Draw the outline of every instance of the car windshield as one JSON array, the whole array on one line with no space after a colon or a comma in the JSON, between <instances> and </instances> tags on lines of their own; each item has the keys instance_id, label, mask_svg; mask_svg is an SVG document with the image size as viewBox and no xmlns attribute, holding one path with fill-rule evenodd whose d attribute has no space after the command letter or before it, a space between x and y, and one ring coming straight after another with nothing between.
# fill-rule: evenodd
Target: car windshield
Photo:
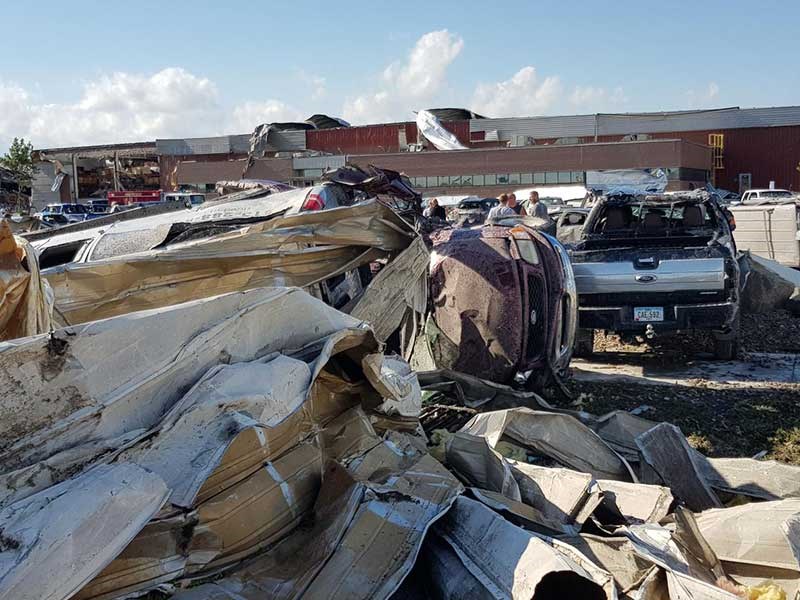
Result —
<instances>
[{"instance_id":1,"label":"car windshield","mask_svg":"<svg viewBox=\"0 0 800 600\"><path fill-rule=\"evenodd\" d=\"M67 214L81 214L85 213L85 209L82 205L76 204L72 204L70 205L64 205L63 212Z\"/></svg>"},{"instance_id":2,"label":"car windshield","mask_svg":"<svg viewBox=\"0 0 800 600\"><path fill-rule=\"evenodd\" d=\"M683 235L687 236L700 235L708 235L709 230L714 229L717 224L714 212L707 203L677 200L669 203L665 202L652 203L647 201L609 202L601 206L592 226L592 233L613 237L664 236Z\"/></svg>"}]
</instances>

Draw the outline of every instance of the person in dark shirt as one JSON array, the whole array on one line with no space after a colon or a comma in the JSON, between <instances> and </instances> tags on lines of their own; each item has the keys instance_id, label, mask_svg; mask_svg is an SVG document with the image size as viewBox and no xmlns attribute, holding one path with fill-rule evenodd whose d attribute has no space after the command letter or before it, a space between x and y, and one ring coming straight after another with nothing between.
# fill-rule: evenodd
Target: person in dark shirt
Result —
<instances>
[{"instance_id":1,"label":"person in dark shirt","mask_svg":"<svg viewBox=\"0 0 800 600\"><path fill-rule=\"evenodd\" d=\"M517 202L516 197L514 193L510 193L508 196L508 207L512 209L517 215L522 216L527 216L527 212L523 206Z\"/></svg>"},{"instance_id":2,"label":"person in dark shirt","mask_svg":"<svg viewBox=\"0 0 800 600\"><path fill-rule=\"evenodd\" d=\"M446 213L444 207L440 206L437 198L432 198L430 202L428 207L424 210L424 216L431 218L437 218L442 220L446 220Z\"/></svg>"}]
</instances>

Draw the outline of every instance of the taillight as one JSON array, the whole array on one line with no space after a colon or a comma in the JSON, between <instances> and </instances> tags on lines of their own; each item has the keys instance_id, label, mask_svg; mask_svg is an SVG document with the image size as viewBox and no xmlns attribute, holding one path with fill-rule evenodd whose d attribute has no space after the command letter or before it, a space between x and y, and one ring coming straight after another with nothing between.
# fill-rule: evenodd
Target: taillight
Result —
<instances>
[{"instance_id":1,"label":"taillight","mask_svg":"<svg viewBox=\"0 0 800 600\"><path fill-rule=\"evenodd\" d=\"M315 193L310 193L307 197L302 206L300 210L307 211L315 211L324 209L324 202L319 194Z\"/></svg>"}]
</instances>

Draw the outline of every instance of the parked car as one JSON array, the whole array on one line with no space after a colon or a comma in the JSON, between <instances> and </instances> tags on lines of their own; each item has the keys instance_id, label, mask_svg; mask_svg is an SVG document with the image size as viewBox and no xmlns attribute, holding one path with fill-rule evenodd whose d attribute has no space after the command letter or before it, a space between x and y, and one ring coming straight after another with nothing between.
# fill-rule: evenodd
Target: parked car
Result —
<instances>
[{"instance_id":1,"label":"parked car","mask_svg":"<svg viewBox=\"0 0 800 600\"><path fill-rule=\"evenodd\" d=\"M81 222L101 216L102 213L93 212L91 208L85 205L76 203L67 203L63 204L52 204L48 205L39 213L35 216L46 222L65 224Z\"/></svg>"},{"instance_id":2,"label":"parked car","mask_svg":"<svg viewBox=\"0 0 800 600\"><path fill-rule=\"evenodd\" d=\"M578 241L570 249L579 299L579 330L576 354L585 355L591 353L594 330L601 330L649 338L665 333L699 329L713 331L717 359L731 359L736 355L739 323L739 295L742 282L731 227L724 212L713 197L704 191L677 195L601 197L588 216Z\"/></svg>"},{"instance_id":3,"label":"parked car","mask_svg":"<svg viewBox=\"0 0 800 600\"><path fill-rule=\"evenodd\" d=\"M164 202L182 202L188 206L198 206L204 203L206 199L206 194L194 192L165 192L163 195Z\"/></svg>"},{"instance_id":4,"label":"parked car","mask_svg":"<svg viewBox=\"0 0 800 600\"><path fill-rule=\"evenodd\" d=\"M748 250L754 254L773 260L791 268L800 268L800 204L790 200L772 201L755 205L751 204L732 205L727 209L736 221L735 239L739 250Z\"/></svg>"},{"instance_id":5,"label":"parked car","mask_svg":"<svg viewBox=\"0 0 800 600\"><path fill-rule=\"evenodd\" d=\"M783 189L752 189L744 192L741 198L741 204L757 204L767 202L772 202L778 200L785 200L800 199L797 194L791 191Z\"/></svg>"},{"instance_id":6,"label":"parked car","mask_svg":"<svg viewBox=\"0 0 800 600\"><path fill-rule=\"evenodd\" d=\"M428 339L431 357L437 367L477 374L484 378L503 383L521 379L534 387L542 385L554 373L562 373L567 367L571 357L577 317L574 278L566 250L556 239L529 226L526 218L513 218L477 227L457 227L438 230L431 234L430 292L431 308Z\"/></svg>"}]
</instances>

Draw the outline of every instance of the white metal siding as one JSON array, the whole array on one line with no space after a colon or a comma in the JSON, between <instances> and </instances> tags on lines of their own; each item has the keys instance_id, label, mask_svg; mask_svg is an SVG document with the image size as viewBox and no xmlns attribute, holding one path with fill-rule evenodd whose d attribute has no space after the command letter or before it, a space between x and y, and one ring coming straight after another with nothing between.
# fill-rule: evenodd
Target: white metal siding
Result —
<instances>
[{"instance_id":1,"label":"white metal siding","mask_svg":"<svg viewBox=\"0 0 800 600\"><path fill-rule=\"evenodd\" d=\"M735 108L730 109L652 113L608 114L547 117L483 119L470 120L470 132L498 130L500 140L510 140L515 135L527 135L536 138L587 137L597 135L618 135L707 130L800 125L800 106L743 109Z\"/></svg>"},{"instance_id":2,"label":"white metal siding","mask_svg":"<svg viewBox=\"0 0 800 600\"><path fill-rule=\"evenodd\" d=\"M293 169L297 170L314 169L324 169L329 168L333 169L341 167L345 165L346 159L344 155L336 155L334 156L306 157L293 159Z\"/></svg>"},{"instance_id":3,"label":"white metal siding","mask_svg":"<svg viewBox=\"0 0 800 600\"><path fill-rule=\"evenodd\" d=\"M37 168L32 178L31 187L31 203L33 208L38 211L43 209L46 205L60 202L60 195L59 191L52 192L51 188L53 184L55 176L55 166L49 162L41 162L36 164ZM65 164L65 168L72 168L66 166Z\"/></svg>"}]
</instances>

